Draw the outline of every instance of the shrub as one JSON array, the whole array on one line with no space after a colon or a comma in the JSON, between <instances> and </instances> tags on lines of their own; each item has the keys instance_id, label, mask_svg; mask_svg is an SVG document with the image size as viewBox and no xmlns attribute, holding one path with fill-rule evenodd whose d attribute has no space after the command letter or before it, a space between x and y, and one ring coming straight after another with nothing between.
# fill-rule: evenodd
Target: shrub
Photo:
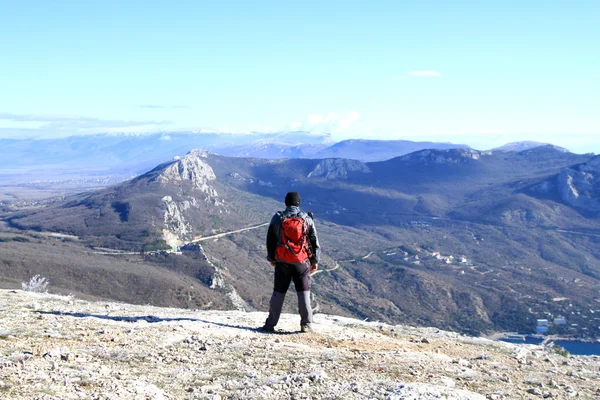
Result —
<instances>
[{"instance_id":1,"label":"shrub","mask_svg":"<svg viewBox=\"0 0 600 400\"><path fill-rule=\"evenodd\" d=\"M552 344L551 347L550 347L553 352L559 355L564 357L568 357L569 356L569 352L564 348L558 345L554 344Z\"/></svg>"},{"instance_id":2,"label":"shrub","mask_svg":"<svg viewBox=\"0 0 600 400\"><path fill-rule=\"evenodd\" d=\"M26 242L30 242L30 240L28 238L19 236L16 236L11 238L9 237L0 237L0 242L12 242L10 241L18 242L22 242L22 243Z\"/></svg>"},{"instance_id":3,"label":"shrub","mask_svg":"<svg viewBox=\"0 0 600 400\"><path fill-rule=\"evenodd\" d=\"M30 279L29 283L22 282L22 288L24 291L35 292L47 292L47 287L49 283L46 278L39 275L35 275Z\"/></svg>"}]
</instances>

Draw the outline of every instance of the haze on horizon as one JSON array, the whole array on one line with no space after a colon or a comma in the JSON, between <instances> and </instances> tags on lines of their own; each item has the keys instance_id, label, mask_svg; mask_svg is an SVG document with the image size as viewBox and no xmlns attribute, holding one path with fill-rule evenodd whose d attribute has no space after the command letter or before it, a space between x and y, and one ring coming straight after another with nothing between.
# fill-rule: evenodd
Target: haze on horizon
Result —
<instances>
[{"instance_id":1,"label":"haze on horizon","mask_svg":"<svg viewBox=\"0 0 600 400\"><path fill-rule=\"evenodd\" d=\"M0 17L0 138L49 137L121 132L138 133L202 130L230 132L302 130L331 133L336 141L349 138L394 139L464 143L478 149L494 148L509 142L528 140L552 143L578 153L600 153L600 23L600 3L591 0L568 4L557 0L521 2L511 0L495 4L470 1L453 4L439 0L427 2L304 2L296 5L273 2L200 2L150 3L141 1L89 3L70 0L52 3L41 1L3 2Z\"/></svg>"}]
</instances>

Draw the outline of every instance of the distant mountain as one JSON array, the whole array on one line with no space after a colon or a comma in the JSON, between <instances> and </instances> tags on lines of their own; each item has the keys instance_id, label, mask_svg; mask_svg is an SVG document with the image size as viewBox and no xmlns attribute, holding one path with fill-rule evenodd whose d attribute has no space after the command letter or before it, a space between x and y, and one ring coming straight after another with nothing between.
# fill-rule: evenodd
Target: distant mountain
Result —
<instances>
[{"instance_id":1,"label":"distant mountain","mask_svg":"<svg viewBox=\"0 0 600 400\"><path fill-rule=\"evenodd\" d=\"M271 286L271 269L265 264L264 225L275 211L283 208L282 199L288 190L300 191L303 209L314 212L323 250L322 272L315 276L314 292L321 311L394 322L406 322L476 333L488 330L533 331L535 318L547 315L568 315L569 324L578 324L573 333L582 336L600 334L593 315L600 283L599 218L593 211L598 201L597 157L560 151L552 146L542 146L519 152L494 152L465 149L427 149L379 162L339 159L268 159L228 157L197 150L162 164L132 180L99 191L77 195L47 207L22 208L7 206L2 218L10 229L16 229L36 241L49 231L71 234L84 246L150 252L188 244L205 263L198 279L188 255L141 256L143 261L174 270L225 296L229 308L266 308L265 289ZM22 265L18 258L0 250L0 266ZM561 192L565 183L572 194L564 198ZM41 273L29 264L19 270ZM61 279L71 279L66 271ZM189 243L200 240L196 248ZM107 283L94 282L102 288Z\"/></svg>"},{"instance_id":2,"label":"distant mountain","mask_svg":"<svg viewBox=\"0 0 600 400\"><path fill-rule=\"evenodd\" d=\"M600 156L597 156L584 163L562 169L559 173L528 188L528 193L537 196L545 197L550 196L576 209L580 212L593 217L600 217Z\"/></svg>"},{"instance_id":3,"label":"distant mountain","mask_svg":"<svg viewBox=\"0 0 600 400\"><path fill-rule=\"evenodd\" d=\"M313 158L323 149L329 146L326 144L292 144L283 142L271 141L267 140L248 144L235 145L231 145L215 148L213 151L218 154L233 157L246 157L272 159L293 158Z\"/></svg>"},{"instance_id":4,"label":"distant mountain","mask_svg":"<svg viewBox=\"0 0 600 400\"><path fill-rule=\"evenodd\" d=\"M471 148L467 145L463 144L442 143L434 142L416 142L404 140L374 140L352 139L342 141L320 151L315 154L315 158L340 158L353 159L367 162L372 161L384 161L389 159L425 149L441 149L464 148Z\"/></svg>"},{"instance_id":5,"label":"distant mountain","mask_svg":"<svg viewBox=\"0 0 600 400\"><path fill-rule=\"evenodd\" d=\"M78 180L111 177L110 181L122 181L145 171L165 160L186 153L192 149L199 148L226 156L276 159L289 158L344 158L365 161L381 161L426 148L442 149L469 146L427 142L357 140L344 141L333 145L329 134L318 134L300 131L294 132L241 134L196 132L177 132L142 135L100 135L78 136L56 139L0 139L0 175L15 179L21 177L23 182L36 181Z\"/></svg>"},{"instance_id":6,"label":"distant mountain","mask_svg":"<svg viewBox=\"0 0 600 400\"><path fill-rule=\"evenodd\" d=\"M546 146L551 146L560 151L568 152L568 150L564 148L547 143L543 143L534 141L522 141L516 142L508 143L502 146L492 149L491 151L515 152L519 152L529 150L537 147Z\"/></svg>"},{"instance_id":7,"label":"distant mountain","mask_svg":"<svg viewBox=\"0 0 600 400\"><path fill-rule=\"evenodd\" d=\"M266 144L284 149L302 146L315 146L318 150L332 141L328 134L315 134L307 132L261 133L236 134L222 133L171 132L145 135L99 135L77 136L55 139L0 139L0 175L5 174L35 176L39 179L55 179L59 176L88 176L118 174L129 176L142 172L169 158L186 153L195 148L202 148L210 151L227 153L229 155L268 156L267 152L242 150L254 148L258 149Z\"/></svg>"},{"instance_id":8,"label":"distant mountain","mask_svg":"<svg viewBox=\"0 0 600 400\"><path fill-rule=\"evenodd\" d=\"M223 194L229 192L229 197L235 197L236 189L226 187L218 181L212 168L207 162L208 153L202 150L193 150L183 157L176 157L133 179L99 191L72 196L63 204L48 214L44 212L15 220L15 224L32 227L27 221L34 221L46 230L66 232L90 240L91 244L137 251L148 249L165 249L182 245L198 234L209 234L220 224L215 221L230 220L227 225L241 224L245 225L262 221L267 216L232 212L229 205L224 204Z\"/></svg>"},{"instance_id":9,"label":"distant mountain","mask_svg":"<svg viewBox=\"0 0 600 400\"><path fill-rule=\"evenodd\" d=\"M237 145L230 145L212 150L216 153L227 156L238 157L250 157L275 159L288 158L309 158L322 159L335 158L359 160L364 162L383 161L417 151L425 149L437 149L470 148L468 145L460 144L429 142L415 142L404 140L375 140L351 139L332 144L323 143L313 144L284 142L273 140L268 140L254 143Z\"/></svg>"}]
</instances>

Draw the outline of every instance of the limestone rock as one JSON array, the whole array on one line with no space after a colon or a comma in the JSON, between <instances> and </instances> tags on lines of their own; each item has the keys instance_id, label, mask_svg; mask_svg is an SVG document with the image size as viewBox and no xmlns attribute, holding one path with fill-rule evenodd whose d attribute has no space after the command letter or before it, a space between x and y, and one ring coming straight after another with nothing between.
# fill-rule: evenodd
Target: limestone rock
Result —
<instances>
[{"instance_id":1,"label":"limestone rock","mask_svg":"<svg viewBox=\"0 0 600 400\"><path fill-rule=\"evenodd\" d=\"M212 168L204 159L208 154L201 150L192 150L187 155L182 158L177 159L167 167L164 170L159 176L157 180L163 183L168 183L188 181L192 183L193 187L210 196L218 197L216 190L208 183L217 179Z\"/></svg>"},{"instance_id":2,"label":"limestone rock","mask_svg":"<svg viewBox=\"0 0 600 400\"><path fill-rule=\"evenodd\" d=\"M600 368L600 357L562 356L540 346L512 344L464 336L431 328L416 328L321 314L315 314L314 332L309 335L299 333L299 315L283 314L275 334L263 334L258 329L264 322L267 312L219 311L198 311L138 305L83 301L71 297L20 291L0 290L0 326L5 334L0 335L0 398L22 400L35 398L60 399L82 398L103 399L314 399L327 398L362 399L462 399L573 398L592 399L598 397L597 372ZM38 310L26 307L33 302L40 304ZM547 367L554 365L551 381Z\"/></svg>"}]
</instances>

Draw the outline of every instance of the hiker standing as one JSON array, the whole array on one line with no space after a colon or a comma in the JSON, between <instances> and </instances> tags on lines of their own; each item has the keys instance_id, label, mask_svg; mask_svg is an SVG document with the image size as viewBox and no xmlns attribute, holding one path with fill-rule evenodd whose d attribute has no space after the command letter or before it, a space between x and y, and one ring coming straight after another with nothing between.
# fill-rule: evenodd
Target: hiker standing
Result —
<instances>
[{"instance_id":1,"label":"hiker standing","mask_svg":"<svg viewBox=\"0 0 600 400\"><path fill-rule=\"evenodd\" d=\"M313 218L299 209L301 198L297 192L288 192L285 198L286 209L275 214L272 219L268 230L266 243L268 252L267 259L275 269L274 278L274 289L270 302L269 315L262 330L272 333L279 320L286 293L293 279L298 298L298 306L301 319L301 332L310 332L312 328L312 310L310 302L311 272L317 271L320 254L320 248Z\"/></svg>"}]
</instances>

